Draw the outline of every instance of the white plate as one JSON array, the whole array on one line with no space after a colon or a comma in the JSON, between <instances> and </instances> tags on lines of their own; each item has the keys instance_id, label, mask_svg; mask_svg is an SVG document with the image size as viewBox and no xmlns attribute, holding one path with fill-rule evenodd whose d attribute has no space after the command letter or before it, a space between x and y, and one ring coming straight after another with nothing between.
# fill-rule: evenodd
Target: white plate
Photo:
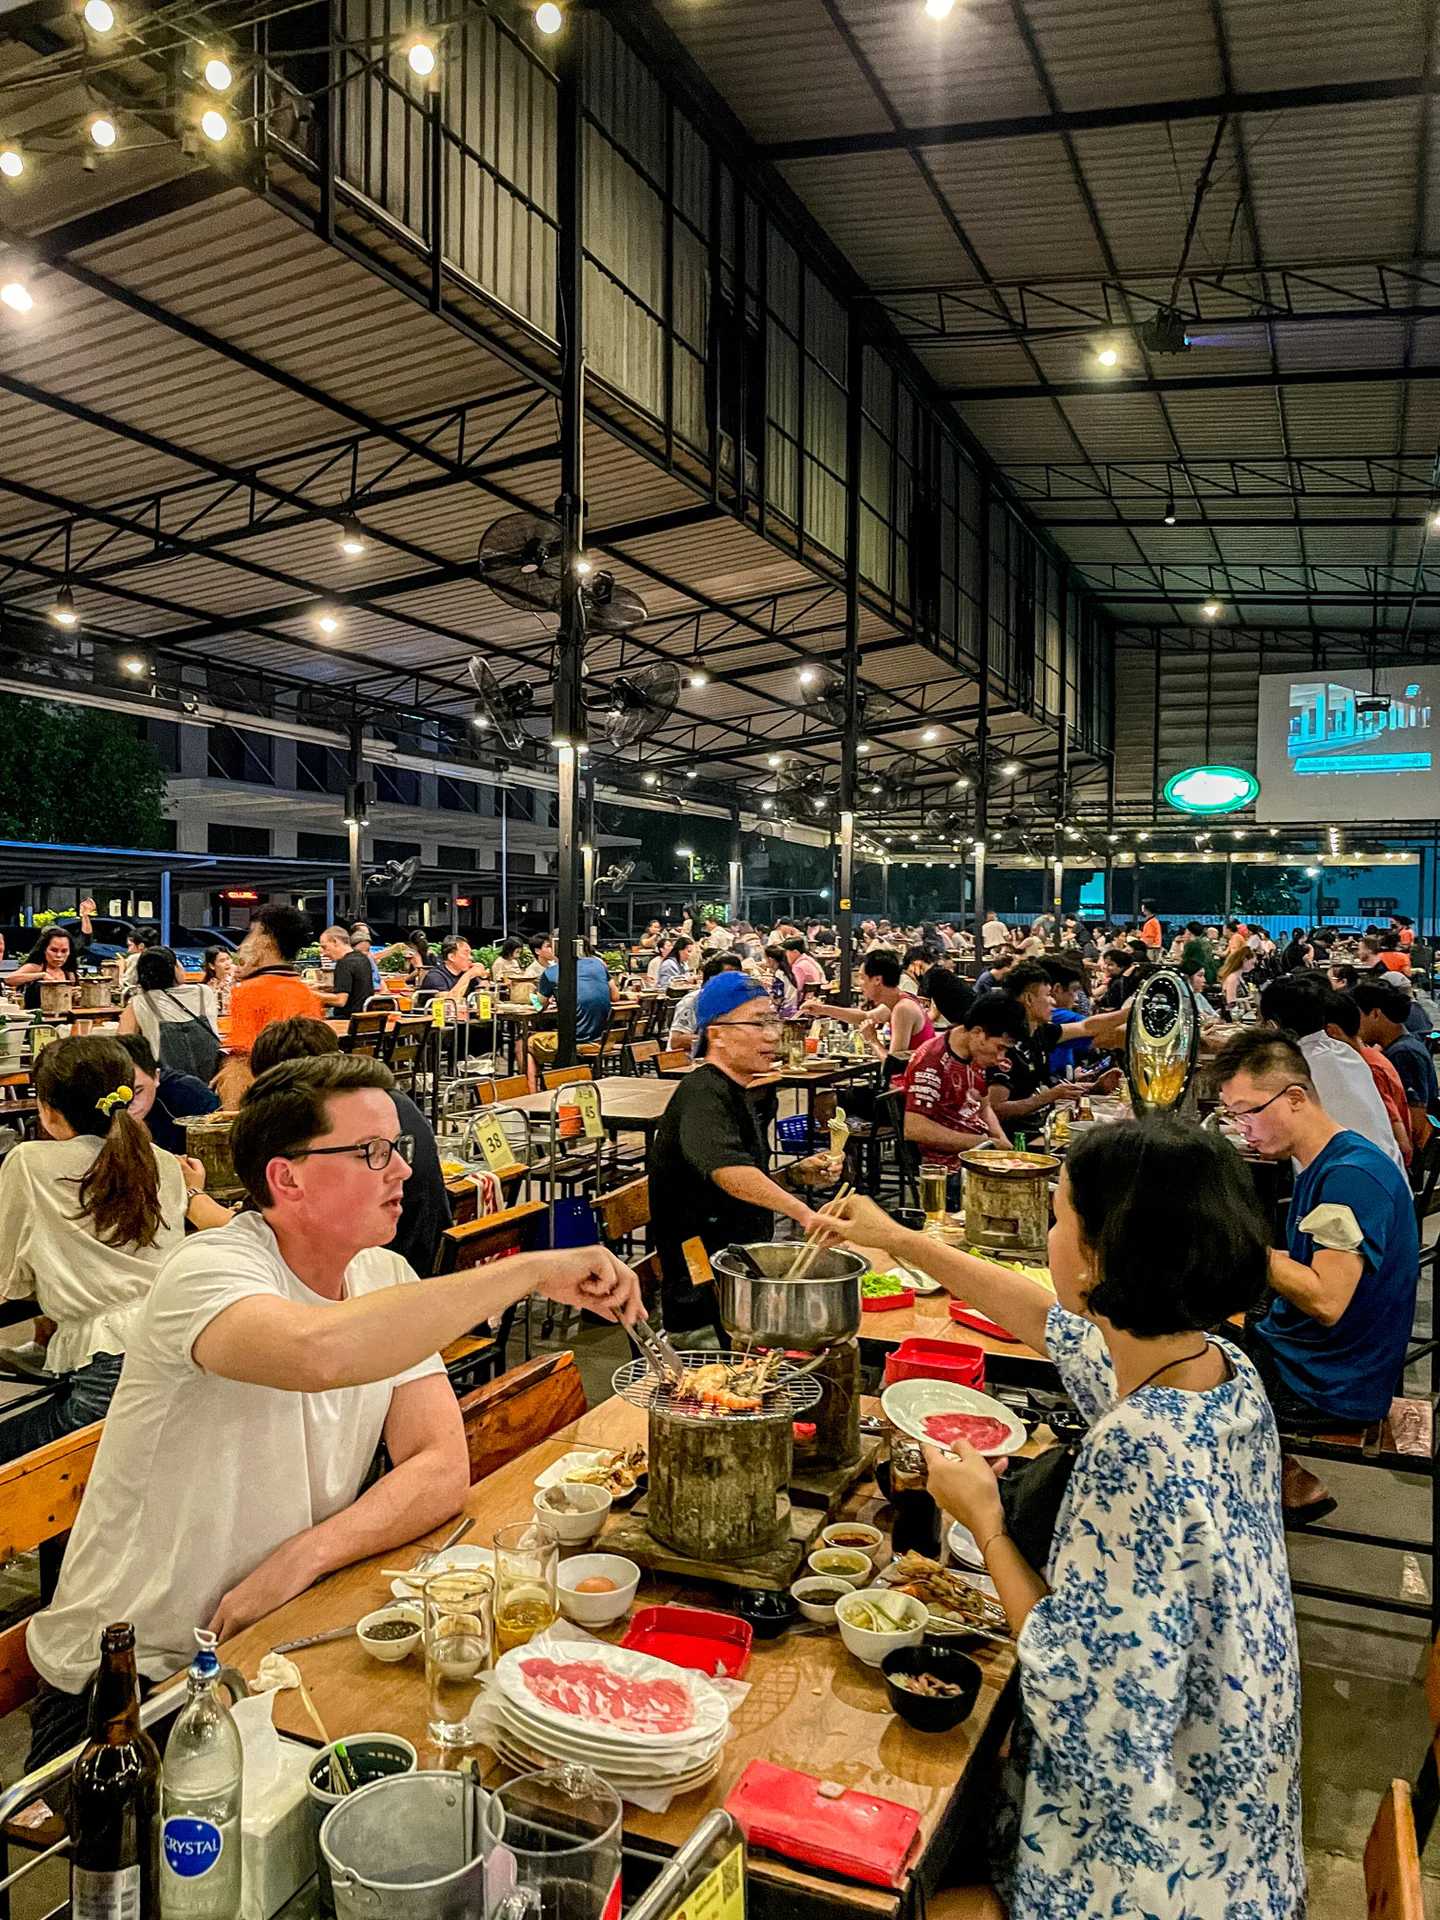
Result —
<instances>
[{"instance_id":1,"label":"white plate","mask_svg":"<svg viewBox=\"0 0 1440 1920\"><path fill-rule=\"evenodd\" d=\"M534 1486L538 1489L546 1489L563 1481L570 1471L590 1465L602 1456L611 1455L623 1450L604 1448L588 1448L569 1452L543 1470L535 1479ZM622 1499L630 1496L621 1494Z\"/></svg>"},{"instance_id":2,"label":"white plate","mask_svg":"<svg viewBox=\"0 0 1440 1920\"><path fill-rule=\"evenodd\" d=\"M982 1415L1006 1424L1007 1435L999 1444L980 1450L991 1456L1013 1453L1026 1443L1026 1431L1022 1422L1002 1403L975 1389L950 1382L934 1380L911 1380L894 1383L882 1392L882 1410L891 1423L908 1436L930 1446L937 1444L927 1433L923 1422L934 1415L950 1413Z\"/></svg>"},{"instance_id":3,"label":"white plate","mask_svg":"<svg viewBox=\"0 0 1440 1920\"><path fill-rule=\"evenodd\" d=\"M638 1791L666 1790L677 1794L695 1791L711 1782L720 1771L720 1758L716 1756L697 1769L681 1775L659 1775L631 1776L612 1771L607 1763L591 1764L591 1770L614 1786L623 1798L627 1789ZM527 1772L568 1760L571 1756L562 1752L551 1754L514 1740L503 1731L489 1737L493 1749L502 1760L519 1771Z\"/></svg>"},{"instance_id":4,"label":"white plate","mask_svg":"<svg viewBox=\"0 0 1440 1920\"><path fill-rule=\"evenodd\" d=\"M672 1750L678 1746L695 1746L724 1731L729 1725L729 1702L704 1675L629 1649L598 1641L591 1647L541 1649L533 1645L513 1649L502 1656L495 1668L495 1684L506 1699L517 1703L526 1713L551 1725L593 1738L597 1733L606 1741L629 1748ZM539 1698L524 1670L525 1664L539 1656L566 1664L598 1666L617 1679L677 1684L688 1696L691 1708L687 1725L672 1732L653 1732L618 1727L602 1717L566 1712Z\"/></svg>"},{"instance_id":5,"label":"white plate","mask_svg":"<svg viewBox=\"0 0 1440 1920\"><path fill-rule=\"evenodd\" d=\"M461 1544L448 1549L438 1555L427 1569L427 1573L454 1570L468 1572L482 1569L493 1574L494 1564L494 1553L492 1548L475 1547ZM391 1581L391 1591L396 1599L414 1599L420 1597L422 1589L412 1586L401 1577Z\"/></svg>"},{"instance_id":6,"label":"white plate","mask_svg":"<svg viewBox=\"0 0 1440 1920\"><path fill-rule=\"evenodd\" d=\"M612 1747L602 1753L577 1746L570 1734L555 1729L538 1727L535 1722L516 1717L511 1703L502 1699L496 1702L494 1723L498 1735L544 1756L546 1760L568 1761L579 1759L612 1777L644 1781L673 1780L697 1775L715 1766L723 1740L698 1751L653 1752Z\"/></svg>"},{"instance_id":7,"label":"white plate","mask_svg":"<svg viewBox=\"0 0 1440 1920\"><path fill-rule=\"evenodd\" d=\"M984 1573L984 1561L973 1533L956 1520L951 1526L947 1535L949 1548L956 1561L968 1571Z\"/></svg>"},{"instance_id":8,"label":"white plate","mask_svg":"<svg viewBox=\"0 0 1440 1920\"><path fill-rule=\"evenodd\" d=\"M940 1283L917 1267L898 1263L879 1270L901 1280L907 1288L920 1295L931 1295L944 1291Z\"/></svg>"},{"instance_id":9,"label":"white plate","mask_svg":"<svg viewBox=\"0 0 1440 1920\"><path fill-rule=\"evenodd\" d=\"M728 1727L702 1740L657 1748L642 1748L575 1728L561 1729L497 1691L492 1697L492 1711L516 1734L548 1749L588 1760L611 1760L628 1767L686 1769L710 1760L728 1735Z\"/></svg>"}]
</instances>

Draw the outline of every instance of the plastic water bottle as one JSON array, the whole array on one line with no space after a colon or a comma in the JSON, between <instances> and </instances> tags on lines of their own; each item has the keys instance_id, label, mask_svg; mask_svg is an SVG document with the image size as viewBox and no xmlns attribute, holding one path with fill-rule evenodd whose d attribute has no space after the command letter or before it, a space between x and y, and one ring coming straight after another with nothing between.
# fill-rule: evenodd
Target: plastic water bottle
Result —
<instances>
[{"instance_id":1,"label":"plastic water bottle","mask_svg":"<svg viewBox=\"0 0 1440 1920\"><path fill-rule=\"evenodd\" d=\"M240 1913L242 1877L241 1822L243 1752L240 1734L228 1707L216 1693L220 1672L215 1634L196 1628L198 1650L188 1671L188 1700L173 1729L164 1755L160 1859L162 1920L233 1920Z\"/></svg>"}]
</instances>

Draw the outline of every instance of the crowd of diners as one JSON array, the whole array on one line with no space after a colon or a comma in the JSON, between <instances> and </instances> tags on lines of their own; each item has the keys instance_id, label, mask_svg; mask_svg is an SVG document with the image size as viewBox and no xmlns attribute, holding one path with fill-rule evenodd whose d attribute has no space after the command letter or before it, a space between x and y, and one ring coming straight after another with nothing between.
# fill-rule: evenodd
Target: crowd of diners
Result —
<instances>
[{"instance_id":1,"label":"crowd of diners","mask_svg":"<svg viewBox=\"0 0 1440 1920\"><path fill-rule=\"evenodd\" d=\"M1243 923L1167 927L1151 912L1128 934L1044 917L1022 930L987 917L977 943L954 927L862 925L852 1004L837 1000L825 925L650 927L624 973L671 996L669 1040L693 1055L657 1131L648 1168L664 1327L688 1349L719 1344L712 1290L693 1285L682 1244L771 1239L780 1219L910 1261L1049 1356L1090 1430L1074 1456L1048 1547L1026 1555L989 1462L965 1447L929 1455L931 1492L972 1533L1018 1639L1021 1716L1008 1767L997 1871L1013 1915L1174 1910L1178 1885L1194 1910L1290 1917L1303 1911L1297 1652L1283 1537L1334 1510L1331 1492L1282 1449L1280 1435L1367 1428L1389 1410L1415 1314L1419 1246L1408 1169L1427 1146L1438 1096L1428 1040L1439 1025L1403 926L1373 931L1343 953L1318 930L1280 943ZM0 1422L0 1461L102 1417L105 1432L53 1599L30 1623L27 1647L44 1686L33 1716L33 1764L79 1738L102 1625L132 1619L146 1687L184 1665L194 1626L232 1634L335 1569L409 1540L453 1515L467 1491L466 1442L438 1349L531 1293L628 1322L642 1309L634 1273L599 1246L525 1255L462 1274L432 1277L449 1203L430 1126L377 1060L340 1052L337 1023L372 999L382 978L366 927L324 929L325 985L310 985L298 964L312 927L294 908L258 910L231 968L185 981L169 949L137 939L117 1031L53 1041L35 1063L41 1134L0 1161L0 1297L31 1300L55 1393ZM775 1067L783 1020L834 1020L859 1029L894 1105L913 1151L951 1170L971 1147L1029 1136L1051 1111L1114 1088L1134 991L1164 961L1195 986L1219 1097L1220 1130L1172 1118L1097 1126L1069 1150L1055 1200L1050 1293L1022 1275L903 1228L863 1195L818 1210L777 1175L755 1086ZM481 986L530 976L542 1002L559 986L553 942L505 942L487 971L464 938L397 942L408 984L462 1003ZM244 1201L221 1207L185 1148L186 1120L235 1104L230 1149ZM71 977L88 928L47 932L9 985ZM1291 1164L1295 1183L1278 1246L1246 1158ZM580 961L582 1026L598 1035L621 983L590 953ZM390 1469L369 1474L382 1440Z\"/></svg>"}]
</instances>

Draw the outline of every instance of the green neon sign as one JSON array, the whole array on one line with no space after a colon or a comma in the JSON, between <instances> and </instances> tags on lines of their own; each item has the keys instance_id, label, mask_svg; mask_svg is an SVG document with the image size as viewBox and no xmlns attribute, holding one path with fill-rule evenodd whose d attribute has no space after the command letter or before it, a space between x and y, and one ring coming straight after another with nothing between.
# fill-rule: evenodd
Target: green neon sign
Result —
<instances>
[{"instance_id":1,"label":"green neon sign","mask_svg":"<svg viewBox=\"0 0 1440 1920\"><path fill-rule=\"evenodd\" d=\"M1162 794L1166 803L1177 810L1194 815L1216 815L1228 813L1246 807L1257 797L1260 790L1258 779L1246 770L1224 765L1206 765L1187 769L1174 775L1166 783Z\"/></svg>"}]
</instances>

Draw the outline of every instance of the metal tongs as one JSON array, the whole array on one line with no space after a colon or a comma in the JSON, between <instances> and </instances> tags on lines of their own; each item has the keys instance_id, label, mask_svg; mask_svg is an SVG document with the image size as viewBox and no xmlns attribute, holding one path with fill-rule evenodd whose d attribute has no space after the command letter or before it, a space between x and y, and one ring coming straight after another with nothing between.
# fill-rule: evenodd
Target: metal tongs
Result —
<instances>
[{"instance_id":1,"label":"metal tongs","mask_svg":"<svg viewBox=\"0 0 1440 1920\"><path fill-rule=\"evenodd\" d=\"M629 1327L628 1331L663 1384L672 1387L678 1386L685 1370L677 1352L666 1336L655 1328L646 1316L642 1315Z\"/></svg>"}]
</instances>

